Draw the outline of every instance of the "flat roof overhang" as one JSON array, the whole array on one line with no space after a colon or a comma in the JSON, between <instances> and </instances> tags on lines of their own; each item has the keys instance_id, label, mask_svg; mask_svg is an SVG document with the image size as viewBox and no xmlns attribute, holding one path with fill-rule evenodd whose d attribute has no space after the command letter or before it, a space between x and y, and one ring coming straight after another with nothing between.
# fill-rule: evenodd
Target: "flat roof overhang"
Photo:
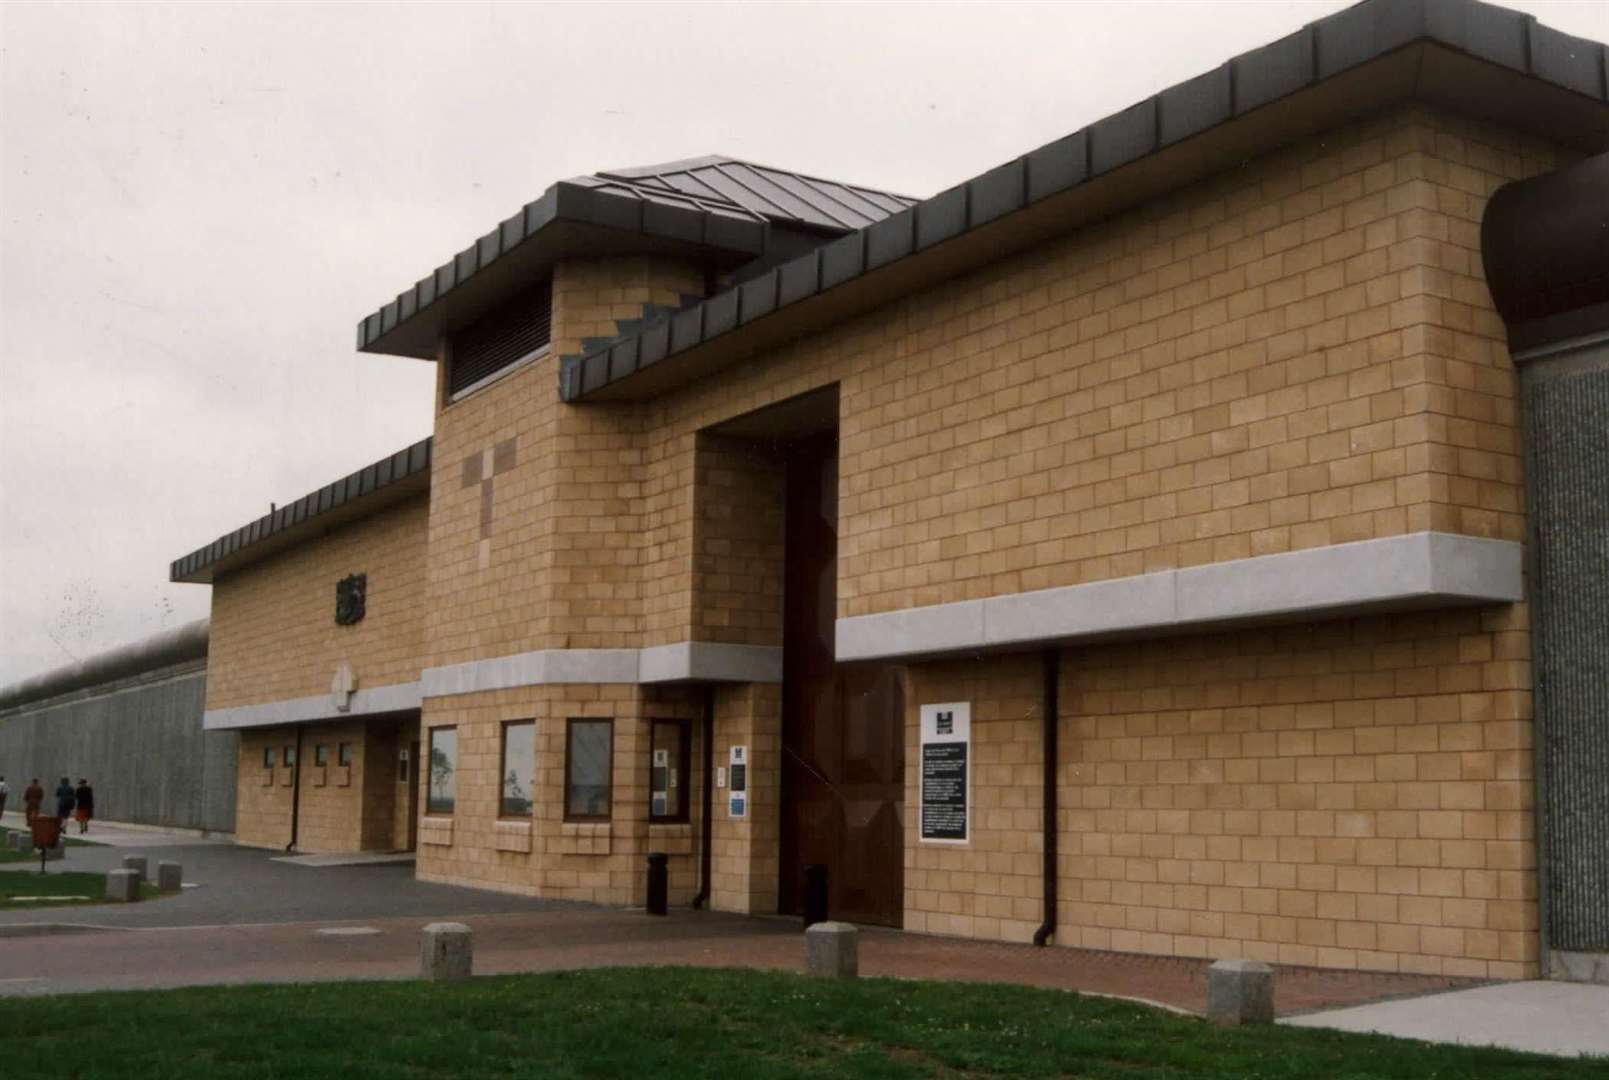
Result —
<instances>
[{"instance_id":1,"label":"flat roof overhang","mask_svg":"<svg viewBox=\"0 0 1609 1080\"><path fill-rule=\"evenodd\" d=\"M560 395L567 402L647 399L708 376L793 340L1273 151L1280 146L1401 103L1421 102L1541 136L1587 154L1609 146L1609 48L1545 28L1521 13L1463 0L1368 0L907 209L570 363L560 371Z\"/></svg>"},{"instance_id":2,"label":"flat roof overhang","mask_svg":"<svg viewBox=\"0 0 1609 1080\"><path fill-rule=\"evenodd\" d=\"M737 210L729 212L643 198L634 198L560 181L531 203L357 325L357 348L361 351L435 360L440 337L457 331L551 272L552 264L566 256L673 255L712 261L722 270L740 265L766 250L767 223Z\"/></svg>"},{"instance_id":3,"label":"flat roof overhang","mask_svg":"<svg viewBox=\"0 0 1609 1080\"><path fill-rule=\"evenodd\" d=\"M433 439L427 438L281 507L170 564L170 581L211 584L217 575L246 566L292 546L317 538L348 522L368 516L429 490Z\"/></svg>"}]
</instances>

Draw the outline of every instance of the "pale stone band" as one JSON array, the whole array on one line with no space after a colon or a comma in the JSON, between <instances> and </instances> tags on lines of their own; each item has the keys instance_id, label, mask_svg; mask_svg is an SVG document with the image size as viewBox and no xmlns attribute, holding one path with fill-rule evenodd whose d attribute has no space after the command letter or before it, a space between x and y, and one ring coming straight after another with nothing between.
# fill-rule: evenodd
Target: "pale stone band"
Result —
<instances>
[{"instance_id":1,"label":"pale stone band","mask_svg":"<svg viewBox=\"0 0 1609 1080\"><path fill-rule=\"evenodd\" d=\"M841 619L835 624L838 661L888 660L984 650L1003 651L1042 643L1096 639L1195 627L1248 625L1294 618L1516 602L1523 598L1523 549L1516 543L1432 531L1146 574L1088 584ZM783 651L775 647L683 642L641 649L557 649L536 651L427 669L418 682L353 690L347 710L336 711L329 694L205 712L204 726L210 730L271 726L419 708L423 699L538 685L575 684L652 684L685 681L780 683Z\"/></svg>"},{"instance_id":2,"label":"pale stone band","mask_svg":"<svg viewBox=\"0 0 1609 1080\"><path fill-rule=\"evenodd\" d=\"M1523 595L1523 549L1518 543L1434 532L1424 532L1165 571L1080 585L841 619L836 623L836 656L839 661L902 659L979 650L1006 650L1041 642L1072 641L1197 627L1245 625L1304 616L1333 617L1347 614L1517 602Z\"/></svg>"}]
</instances>

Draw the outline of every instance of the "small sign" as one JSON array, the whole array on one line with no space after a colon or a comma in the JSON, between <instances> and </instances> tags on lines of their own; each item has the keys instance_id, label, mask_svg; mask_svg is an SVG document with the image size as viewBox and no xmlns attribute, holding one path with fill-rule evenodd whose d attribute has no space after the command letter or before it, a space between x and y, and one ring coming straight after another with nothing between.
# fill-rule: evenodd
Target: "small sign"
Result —
<instances>
[{"instance_id":1,"label":"small sign","mask_svg":"<svg viewBox=\"0 0 1609 1080\"><path fill-rule=\"evenodd\" d=\"M730 747L729 762L729 817L736 819L747 818L747 774L748 762L746 746L739 745Z\"/></svg>"},{"instance_id":2,"label":"small sign","mask_svg":"<svg viewBox=\"0 0 1609 1080\"><path fill-rule=\"evenodd\" d=\"M970 751L970 702L922 706L920 712L920 840L924 842L962 844L969 840Z\"/></svg>"}]
</instances>

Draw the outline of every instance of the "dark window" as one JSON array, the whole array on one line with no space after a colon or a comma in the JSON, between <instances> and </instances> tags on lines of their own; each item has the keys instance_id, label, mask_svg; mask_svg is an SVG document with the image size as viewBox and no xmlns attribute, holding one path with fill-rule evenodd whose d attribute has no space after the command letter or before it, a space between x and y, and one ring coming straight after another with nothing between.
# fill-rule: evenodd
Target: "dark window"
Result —
<instances>
[{"instance_id":1,"label":"dark window","mask_svg":"<svg viewBox=\"0 0 1609 1080\"><path fill-rule=\"evenodd\" d=\"M455 396L475 386L491 376L531 356L549 345L551 333L551 283L545 281L452 336L449 359L448 396Z\"/></svg>"},{"instance_id":2,"label":"dark window","mask_svg":"<svg viewBox=\"0 0 1609 1080\"><path fill-rule=\"evenodd\" d=\"M688 807L685 795L689 777L690 725L687 721L653 721L652 728L650 770L650 820L682 822L688 820Z\"/></svg>"},{"instance_id":3,"label":"dark window","mask_svg":"<svg viewBox=\"0 0 1609 1080\"><path fill-rule=\"evenodd\" d=\"M276 756L276 752L274 747L265 747L263 754L263 766L270 769L275 766Z\"/></svg>"},{"instance_id":4,"label":"dark window","mask_svg":"<svg viewBox=\"0 0 1609 1080\"><path fill-rule=\"evenodd\" d=\"M287 745L282 748L282 764L289 767L296 765L296 751L294 745Z\"/></svg>"},{"instance_id":5,"label":"dark window","mask_svg":"<svg viewBox=\"0 0 1609 1080\"><path fill-rule=\"evenodd\" d=\"M342 766L350 766L352 761L352 743L348 742L339 743L337 755L338 764Z\"/></svg>"},{"instance_id":6,"label":"dark window","mask_svg":"<svg viewBox=\"0 0 1609 1080\"><path fill-rule=\"evenodd\" d=\"M400 751L398 759L398 772L397 779L399 783L409 783L411 779L410 756L409 750L405 748Z\"/></svg>"},{"instance_id":7,"label":"dark window","mask_svg":"<svg viewBox=\"0 0 1609 1080\"><path fill-rule=\"evenodd\" d=\"M502 731L501 788L499 812L501 816L528 816L532 814L534 796L535 762L535 723L530 721L504 723Z\"/></svg>"},{"instance_id":8,"label":"dark window","mask_svg":"<svg viewBox=\"0 0 1609 1080\"><path fill-rule=\"evenodd\" d=\"M429 773L426 811L435 814L452 814L455 807L456 779L456 729L451 727L431 728L429 736Z\"/></svg>"},{"instance_id":9,"label":"dark window","mask_svg":"<svg viewBox=\"0 0 1609 1080\"><path fill-rule=\"evenodd\" d=\"M567 820L606 820L610 818L613 720L570 719L568 723L565 814Z\"/></svg>"},{"instance_id":10,"label":"dark window","mask_svg":"<svg viewBox=\"0 0 1609 1080\"><path fill-rule=\"evenodd\" d=\"M329 747L325 744L317 744L315 747L315 765L319 767L325 767L328 763L328 753Z\"/></svg>"}]
</instances>

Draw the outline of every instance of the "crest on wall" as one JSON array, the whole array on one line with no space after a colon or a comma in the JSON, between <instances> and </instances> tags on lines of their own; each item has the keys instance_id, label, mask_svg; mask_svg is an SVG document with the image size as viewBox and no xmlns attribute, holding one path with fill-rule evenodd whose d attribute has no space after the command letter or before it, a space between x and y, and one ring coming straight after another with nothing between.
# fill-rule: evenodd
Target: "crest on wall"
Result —
<instances>
[{"instance_id":1,"label":"crest on wall","mask_svg":"<svg viewBox=\"0 0 1609 1080\"><path fill-rule=\"evenodd\" d=\"M353 574L339 581L337 585L335 622L340 625L352 625L362 620L365 614L366 574Z\"/></svg>"}]
</instances>

